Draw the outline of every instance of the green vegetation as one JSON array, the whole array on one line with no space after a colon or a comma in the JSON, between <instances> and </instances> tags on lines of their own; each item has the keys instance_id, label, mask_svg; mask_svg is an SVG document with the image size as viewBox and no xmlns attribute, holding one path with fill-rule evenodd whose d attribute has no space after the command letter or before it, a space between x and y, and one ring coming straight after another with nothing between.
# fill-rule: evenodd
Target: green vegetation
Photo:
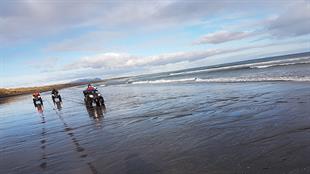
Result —
<instances>
[{"instance_id":1,"label":"green vegetation","mask_svg":"<svg viewBox=\"0 0 310 174\"><path fill-rule=\"evenodd\" d=\"M25 94L29 94L35 92L37 90L41 92L49 91L53 89L54 88L59 89L71 87L86 84L84 83L70 83L66 84L62 84L52 85L36 87L31 87L13 88L0 88L0 98L5 97L20 95Z\"/></svg>"},{"instance_id":2,"label":"green vegetation","mask_svg":"<svg viewBox=\"0 0 310 174\"><path fill-rule=\"evenodd\" d=\"M81 85L85 85L89 83L95 84L96 83L106 82L108 80L114 80L125 79L129 77L115 77L117 78L113 78L104 80L94 79L87 81L88 80L81 82L74 82L63 84L59 84L43 86L34 87L30 87L12 88L0 88L0 98L8 97L13 96L25 94L30 94L38 90L39 92L43 92L50 91L54 88L56 89L60 89L77 86Z\"/></svg>"}]
</instances>

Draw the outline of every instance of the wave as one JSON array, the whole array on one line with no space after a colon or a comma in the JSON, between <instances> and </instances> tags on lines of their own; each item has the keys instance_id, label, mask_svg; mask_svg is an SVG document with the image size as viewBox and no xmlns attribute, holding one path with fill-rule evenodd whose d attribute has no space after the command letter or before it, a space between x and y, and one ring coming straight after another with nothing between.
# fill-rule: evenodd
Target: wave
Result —
<instances>
[{"instance_id":1,"label":"wave","mask_svg":"<svg viewBox=\"0 0 310 174\"><path fill-rule=\"evenodd\" d=\"M310 64L310 61L304 61L300 62L294 62L286 63L274 64L260 65L254 66L250 66L250 68L260 68L258 69L262 68L266 68L278 66L287 66L291 65L306 64Z\"/></svg>"},{"instance_id":2,"label":"wave","mask_svg":"<svg viewBox=\"0 0 310 174\"><path fill-rule=\"evenodd\" d=\"M276 65L262 65L260 66L252 66L249 68L258 68L259 69L263 68L267 68L275 66Z\"/></svg>"},{"instance_id":3,"label":"wave","mask_svg":"<svg viewBox=\"0 0 310 174\"><path fill-rule=\"evenodd\" d=\"M191 81L193 82L197 80L197 78L187 78L185 79L169 79L171 80L165 79L155 80L139 81L133 82L130 84L149 84L164 83L170 83L185 82L191 82Z\"/></svg>"},{"instance_id":4,"label":"wave","mask_svg":"<svg viewBox=\"0 0 310 174\"><path fill-rule=\"evenodd\" d=\"M202 83L203 82L208 83L206 82L213 83L224 83L243 82L263 82L282 81L286 81L305 82L310 82L310 77L234 77L230 78L216 78L206 79L196 78L176 79L172 79L170 80L166 79L154 80L144 81L140 81L132 82L132 84L151 84L170 83L189 82L198 82Z\"/></svg>"},{"instance_id":5,"label":"wave","mask_svg":"<svg viewBox=\"0 0 310 174\"><path fill-rule=\"evenodd\" d=\"M195 70L183 72L175 73L170 73L169 75L173 76L176 75L181 75L192 74L204 72L220 71L226 70L230 70L242 68L248 68L247 64L243 64L245 65L238 65L223 67L214 68L199 70Z\"/></svg>"},{"instance_id":6,"label":"wave","mask_svg":"<svg viewBox=\"0 0 310 174\"><path fill-rule=\"evenodd\" d=\"M178 75L192 74L194 73L205 72L209 70L210 69L204 69L202 70L196 70L183 72L173 73L168 74L171 76Z\"/></svg>"},{"instance_id":7,"label":"wave","mask_svg":"<svg viewBox=\"0 0 310 174\"><path fill-rule=\"evenodd\" d=\"M245 64L235 65L220 67L206 69L198 70L185 71L183 72L171 73L169 74L170 76L179 75L193 74L197 73L206 72L218 71L231 70L237 69L256 68L267 68L277 66L285 66L303 64L310 64L310 57L304 57L300 58L296 58L281 60L276 60L263 62L251 63Z\"/></svg>"},{"instance_id":8,"label":"wave","mask_svg":"<svg viewBox=\"0 0 310 174\"><path fill-rule=\"evenodd\" d=\"M234 82L264 82L281 81L287 81L304 82L310 82L310 77L248 77L244 78L220 78L206 79L202 79L198 78L197 77L196 82L221 82L225 83Z\"/></svg>"}]
</instances>

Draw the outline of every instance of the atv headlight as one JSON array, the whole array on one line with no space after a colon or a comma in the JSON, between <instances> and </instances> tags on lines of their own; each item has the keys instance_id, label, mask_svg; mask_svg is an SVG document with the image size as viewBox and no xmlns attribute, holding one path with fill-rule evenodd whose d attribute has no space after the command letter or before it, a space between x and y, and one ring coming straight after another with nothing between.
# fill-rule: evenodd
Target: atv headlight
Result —
<instances>
[{"instance_id":1,"label":"atv headlight","mask_svg":"<svg viewBox=\"0 0 310 174\"><path fill-rule=\"evenodd\" d=\"M95 97L93 95L89 95L90 99L91 98Z\"/></svg>"},{"instance_id":2,"label":"atv headlight","mask_svg":"<svg viewBox=\"0 0 310 174\"><path fill-rule=\"evenodd\" d=\"M101 94L98 94L98 96L101 96Z\"/></svg>"}]
</instances>

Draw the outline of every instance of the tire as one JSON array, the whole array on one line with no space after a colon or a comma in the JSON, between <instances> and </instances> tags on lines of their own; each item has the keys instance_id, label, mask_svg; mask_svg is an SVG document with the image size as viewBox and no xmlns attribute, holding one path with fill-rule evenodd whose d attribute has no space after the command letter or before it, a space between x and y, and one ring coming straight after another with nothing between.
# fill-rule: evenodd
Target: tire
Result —
<instances>
[{"instance_id":1,"label":"tire","mask_svg":"<svg viewBox=\"0 0 310 174\"><path fill-rule=\"evenodd\" d=\"M98 101L96 102L96 106L100 107L98 106L100 106L100 102Z\"/></svg>"},{"instance_id":2,"label":"tire","mask_svg":"<svg viewBox=\"0 0 310 174\"><path fill-rule=\"evenodd\" d=\"M89 98L88 97L87 102L89 107L93 107L92 106L93 101Z\"/></svg>"},{"instance_id":3,"label":"tire","mask_svg":"<svg viewBox=\"0 0 310 174\"><path fill-rule=\"evenodd\" d=\"M105 104L104 105L104 100L101 96L100 101L101 105L104 106Z\"/></svg>"},{"instance_id":4,"label":"tire","mask_svg":"<svg viewBox=\"0 0 310 174\"><path fill-rule=\"evenodd\" d=\"M40 97L40 101L41 105L43 105L43 101Z\"/></svg>"},{"instance_id":5,"label":"tire","mask_svg":"<svg viewBox=\"0 0 310 174\"><path fill-rule=\"evenodd\" d=\"M59 96L59 101L62 102L62 99L60 95Z\"/></svg>"}]
</instances>

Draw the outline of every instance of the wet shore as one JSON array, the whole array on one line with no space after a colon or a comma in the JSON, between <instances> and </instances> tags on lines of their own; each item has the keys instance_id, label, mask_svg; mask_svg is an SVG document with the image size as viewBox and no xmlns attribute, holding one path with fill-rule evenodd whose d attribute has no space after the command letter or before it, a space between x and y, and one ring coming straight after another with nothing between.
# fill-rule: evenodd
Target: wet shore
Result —
<instances>
[{"instance_id":1,"label":"wet shore","mask_svg":"<svg viewBox=\"0 0 310 174\"><path fill-rule=\"evenodd\" d=\"M34 108L32 103L31 96L19 96L0 102L0 173L57 173L61 174L134 173L170 173L184 174L211 173L304 173L310 172L310 107L310 83L282 82L260 83L199 83L118 85L98 88L104 96L106 101L106 110L102 108L87 108L83 103L82 87L75 87L62 90L63 104L54 104L48 94L43 94L44 106L40 108Z\"/></svg>"}]
</instances>

